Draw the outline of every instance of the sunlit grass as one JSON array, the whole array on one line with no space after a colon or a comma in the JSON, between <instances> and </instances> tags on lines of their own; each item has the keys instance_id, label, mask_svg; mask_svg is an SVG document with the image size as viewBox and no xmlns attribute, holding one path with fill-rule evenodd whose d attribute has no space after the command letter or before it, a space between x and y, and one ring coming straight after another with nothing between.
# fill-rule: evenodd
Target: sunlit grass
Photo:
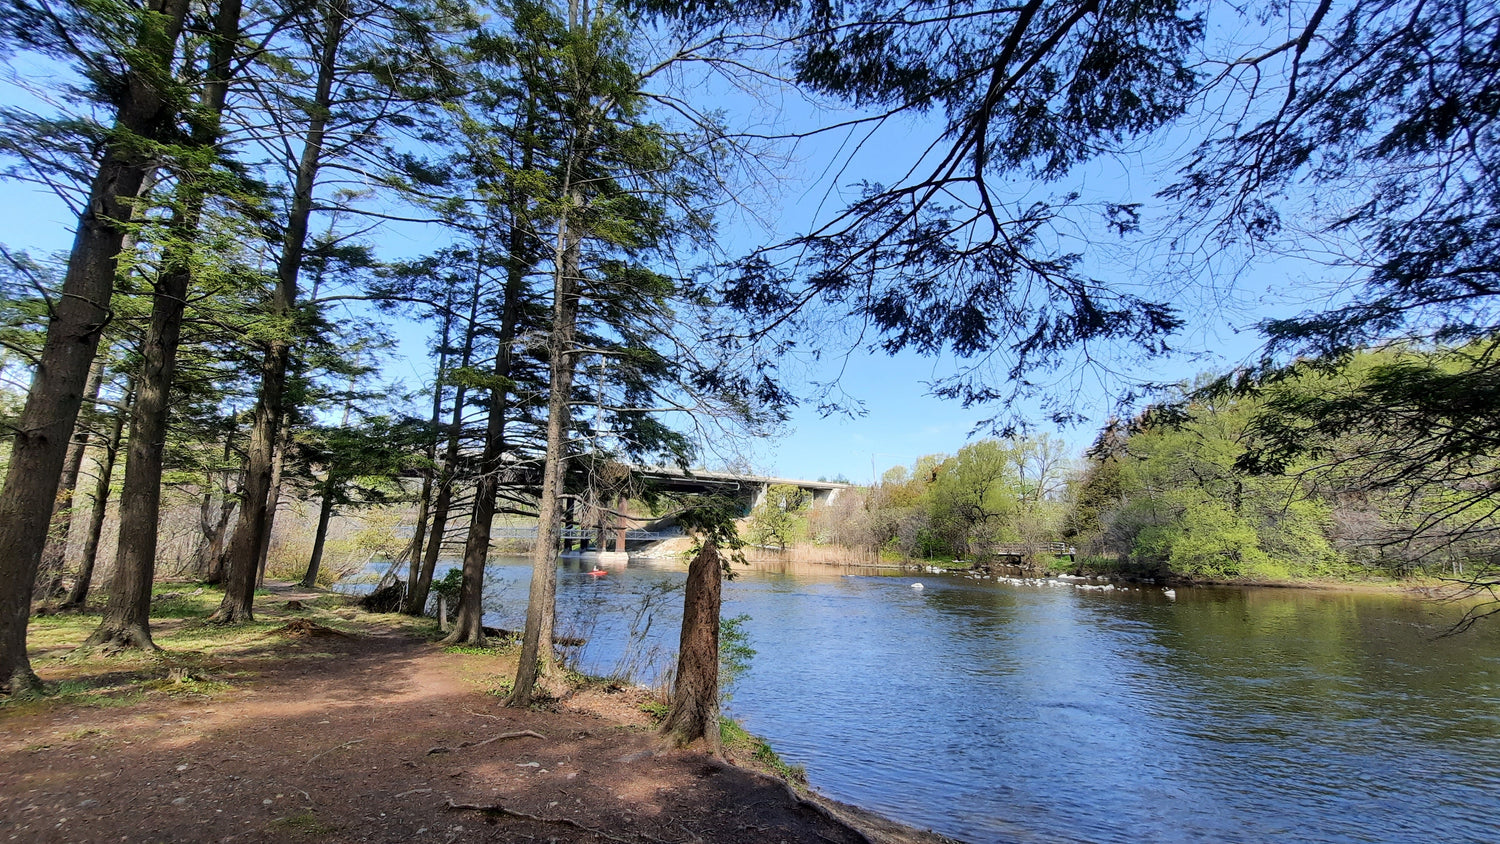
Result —
<instances>
[{"instance_id":1,"label":"sunlit grass","mask_svg":"<svg viewBox=\"0 0 1500 844\"><path fill-rule=\"evenodd\" d=\"M159 651L87 647L84 643L102 622L102 597L84 611L36 616L28 624L28 647L32 666L47 683L43 694L0 699L0 711L11 713L56 705L96 707L132 705L150 695L212 697L232 689L235 679L255 670L242 661L332 658L331 652L308 650L303 643L289 648L286 639L272 634L292 618L302 618L348 635L361 634L360 614L343 595L323 595L303 602L300 609L287 607L285 602L261 597L256 601L254 622L227 626L208 622L223 600L223 589L191 582L165 582L154 586L151 611L151 635ZM381 626L420 629L424 620L382 617ZM266 590L258 590L257 596L275 594ZM226 665L241 662L231 671Z\"/></svg>"}]
</instances>

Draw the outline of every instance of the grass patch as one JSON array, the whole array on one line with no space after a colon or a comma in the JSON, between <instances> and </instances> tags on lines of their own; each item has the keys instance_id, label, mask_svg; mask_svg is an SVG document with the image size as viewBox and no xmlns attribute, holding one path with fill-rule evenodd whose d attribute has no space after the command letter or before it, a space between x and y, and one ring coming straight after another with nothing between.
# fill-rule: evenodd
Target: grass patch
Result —
<instances>
[{"instance_id":1,"label":"grass patch","mask_svg":"<svg viewBox=\"0 0 1500 844\"><path fill-rule=\"evenodd\" d=\"M304 811L293 815L273 820L266 825L269 830L286 833L293 833L305 835L323 835L335 832L336 828L321 821L310 812Z\"/></svg>"},{"instance_id":2,"label":"grass patch","mask_svg":"<svg viewBox=\"0 0 1500 844\"><path fill-rule=\"evenodd\" d=\"M639 707L641 711L651 717L654 722L659 723L665 720L667 715L670 710L670 706L664 702L655 700L651 700L644 703ZM726 719L721 719L721 737L724 729L722 722L735 723Z\"/></svg>"},{"instance_id":3,"label":"grass patch","mask_svg":"<svg viewBox=\"0 0 1500 844\"><path fill-rule=\"evenodd\" d=\"M450 645L443 648L443 653L487 656L495 656L499 648L490 646L462 645Z\"/></svg>"},{"instance_id":4,"label":"grass patch","mask_svg":"<svg viewBox=\"0 0 1500 844\"><path fill-rule=\"evenodd\" d=\"M207 617L215 611L222 601L224 593L221 587L179 582L161 582L153 585L150 614L153 620L168 618L188 618Z\"/></svg>"},{"instance_id":5,"label":"grass patch","mask_svg":"<svg viewBox=\"0 0 1500 844\"><path fill-rule=\"evenodd\" d=\"M788 764L778 755L765 739L751 734L732 718L720 716L720 740L725 753L735 758L747 758L753 762L754 766L778 775L799 789L807 786L806 769L802 766Z\"/></svg>"}]
</instances>

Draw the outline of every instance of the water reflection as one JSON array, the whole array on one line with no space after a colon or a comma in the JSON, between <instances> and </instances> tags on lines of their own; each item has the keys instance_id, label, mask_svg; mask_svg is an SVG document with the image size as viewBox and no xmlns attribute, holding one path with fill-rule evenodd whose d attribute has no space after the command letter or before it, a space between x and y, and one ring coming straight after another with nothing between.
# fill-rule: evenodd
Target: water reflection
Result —
<instances>
[{"instance_id":1,"label":"water reflection","mask_svg":"<svg viewBox=\"0 0 1500 844\"><path fill-rule=\"evenodd\" d=\"M833 796L968 840L1249 841L1288 838L1301 841L1494 840L1496 827L1488 815L1500 788L1500 624L1461 637L1439 638L1458 614L1451 608L1380 595L1279 590L1179 589L1173 602L1156 589L1106 592L855 569L799 566L746 572L725 587L726 614L750 614L747 630L758 654L736 692L732 711L794 763L806 765L815 786ZM559 629L588 631L590 642L579 656L589 670L607 671L622 663L632 610L654 590L682 583L685 567L674 561L636 562L596 578L584 563L566 562L559 571ZM525 610L525 561L496 560L488 573L487 624L517 627ZM661 658L675 646L681 606L678 594L656 603L648 635Z\"/></svg>"}]
</instances>

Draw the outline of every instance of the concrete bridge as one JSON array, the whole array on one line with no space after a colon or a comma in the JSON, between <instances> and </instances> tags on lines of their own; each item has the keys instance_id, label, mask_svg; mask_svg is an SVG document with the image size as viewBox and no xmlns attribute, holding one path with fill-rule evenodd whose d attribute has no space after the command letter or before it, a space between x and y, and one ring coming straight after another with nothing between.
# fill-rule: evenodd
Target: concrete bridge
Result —
<instances>
[{"instance_id":1,"label":"concrete bridge","mask_svg":"<svg viewBox=\"0 0 1500 844\"><path fill-rule=\"evenodd\" d=\"M778 485L793 486L811 494L813 506L821 506L832 502L845 490L853 488L853 484L836 482L816 481L739 474L719 471L699 470L684 471L675 467L656 467L639 467L636 471L659 488L673 492L722 493L732 495L746 502L745 514L764 501L770 487Z\"/></svg>"},{"instance_id":2,"label":"concrete bridge","mask_svg":"<svg viewBox=\"0 0 1500 844\"><path fill-rule=\"evenodd\" d=\"M703 470L685 471L675 467L633 467L631 471L662 492L720 494L740 501L742 517L763 502L772 486L784 485L793 486L810 494L812 506L823 506L835 500L839 494L854 485L846 483L792 479ZM565 549L577 542L580 550L585 550L593 543L613 545L613 553L624 554L630 542L644 543L682 535L682 531L674 524L654 525L647 529L629 529L627 522L645 520L616 517L614 527L600 530L598 526L581 527L570 523L561 531ZM499 529L495 535L534 540L536 527Z\"/></svg>"},{"instance_id":3,"label":"concrete bridge","mask_svg":"<svg viewBox=\"0 0 1500 844\"><path fill-rule=\"evenodd\" d=\"M627 529L623 531L625 540L629 542L648 542L671 538L683 535L681 528L673 526L657 530ZM492 538L534 540L537 535L537 525L529 526L514 526L496 527L492 529ZM560 537L564 540L595 540L599 532L596 528L571 526L560 530Z\"/></svg>"}]
</instances>

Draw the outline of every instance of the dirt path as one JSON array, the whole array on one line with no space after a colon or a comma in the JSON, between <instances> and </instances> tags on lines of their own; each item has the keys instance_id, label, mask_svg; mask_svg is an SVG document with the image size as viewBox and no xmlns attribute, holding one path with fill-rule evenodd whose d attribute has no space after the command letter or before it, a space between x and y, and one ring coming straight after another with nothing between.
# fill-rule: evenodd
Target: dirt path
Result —
<instances>
[{"instance_id":1,"label":"dirt path","mask_svg":"<svg viewBox=\"0 0 1500 844\"><path fill-rule=\"evenodd\" d=\"M363 616L353 636L265 634L261 647L179 672L161 691L109 706L46 704L0 711L0 841L242 841L377 842L543 841L576 842L832 842L940 840L865 818L863 833L835 819L842 809L798 799L779 781L697 753L661 752L634 690L592 689L566 702L558 712L504 710L491 690L513 670L513 657L448 652L374 616ZM266 600L313 599L282 588Z\"/></svg>"}]
</instances>

